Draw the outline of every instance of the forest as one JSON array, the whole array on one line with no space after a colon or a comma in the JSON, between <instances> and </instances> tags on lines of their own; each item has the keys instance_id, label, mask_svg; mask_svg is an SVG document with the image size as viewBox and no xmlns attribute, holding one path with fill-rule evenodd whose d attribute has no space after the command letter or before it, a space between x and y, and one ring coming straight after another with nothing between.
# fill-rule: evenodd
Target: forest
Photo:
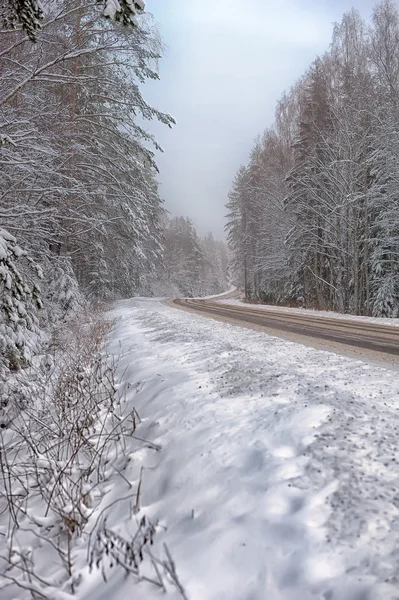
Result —
<instances>
[{"instance_id":1,"label":"forest","mask_svg":"<svg viewBox=\"0 0 399 600\"><path fill-rule=\"evenodd\" d=\"M169 550L159 552L157 558L148 550L157 528L140 512L142 467L135 462L136 453L159 446L143 438L152 434L141 427L139 436L134 435L141 422L136 406L136 380L121 385L121 350L110 350L110 335L115 324L114 302L138 296L191 296L221 293L227 286L227 247L209 234L200 237L189 218L171 216L158 189L156 155L163 150L147 129L148 121L157 120L167 127L175 126L173 117L147 104L142 91L147 80L158 80L163 44L150 16L144 12L144 2L61 0L40 3L35 0L0 0L0 589L1 598L44 598L51 600L88 596L81 581L94 570L102 571L101 586L106 584L111 544L115 559L135 581L143 581L141 566L155 570L149 584L166 591L165 576L172 586L180 586ZM131 492L124 510L135 527L134 542L123 541L119 529L106 523L110 489L119 490L111 507L124 500L125 488L137 490L133 506ZM130 476L122 473L132 465Z\"/></svg>"},{"instance_id":2,"label":"forest","mask_svg":"<svg viewBox=\"0 0 399 600\"><path fill-rule=\"evenodd\" d=\"M281 98L276 107L274 123L257 139L250 153L248 164L240 167L235 177L227 203L228 219L226 228L237 281L248 300L266 302L363 315L394 317L399 315L399 59L399 9L392 0L384 0L375 6L370 26L363 21L356 10L351 10L335 25L329 50L313 62L301 78Z\"/></svg>"},{"instance_id":3,"label":"forest","mask_svg":"<svg viewBox=\"0 0 399 600\"><path fill-rule=\"evenodd\" d=\"M64 1L46 3L44 13L36 2L4 3L1 15L5 27L0 33L0 225L0 362L3 372L28 361L43 335L53 324L75 315L88 302L110 301L137 295L201 295L221 292L226 287L227 265L226 249L210 235L201 240L189 219L170 219L158 190L156 152L163 150L145 128L146 121L157 119L168 127L174 126L174 119L147 104L140 89L146 80L158 80L158 65L162 52L162 42L157 30L146 15L137 17L142 3L133 4L132 27L126 27L128 3L115 12L115 2L89 3L84 0Z\"/></svg>"},{"instance_id":4,"label":"forest","mask_svg":"<svg viewBox=\"0 0 399 600\"><path fill-rule=\"evenodd\" d=\"M335 26L330 47L277 103L275 120L256 141L247 164L238 170L227 200L227 244L198 229L190 219L167 211L156 160L163 150L151 130L151 121L170 129L178 125L172 116L146 101L146 82L157 82L166 48L142 0L0 0L0 600L194 599L335 598L373 598L377 579L384 599L397 597L397 494L394 467L397 463L397 374L372 365L265 335L256 313L287 312L244 307L236 298L183 301L183 310L164 298L217 295L234 283L247 300L382 317L399 317L399 106L399 10L392 0L384 0L375 7L370 26L353 9ZM199 9L181 22L191 42L196 30L218 40L231 22L225 5L215 29L216 5L181 1L178 10ZM202 129L211 102L225 113L212 93L202 107L183 67L179 83L192 94L183 100ZM358 336L361 320L369 350L371 328L387 338L388 358L397 353L396 333L367 319L347 320ZM253 3L252 34L265 39L258 3ZM189 159L202 179L224 170ZM241 0L230 0L238 25L243 23ZM196 78L209 68L207 60L193 64L189 66ZM181 186L184 160L179 158L173 176ZM247 310L247 320L226 319L227 306L236 316ZM233 70L240 86L245 76L232 59ZM183 149L190 143L200 158L198 139L191 135ZM210 193L200 201L209 208L217 199ZM210 143L221 154L216 127ZM184 173L193 191L196 178ZM278 3L270 3L271 18Z\"/></svg>"}]
</instances>

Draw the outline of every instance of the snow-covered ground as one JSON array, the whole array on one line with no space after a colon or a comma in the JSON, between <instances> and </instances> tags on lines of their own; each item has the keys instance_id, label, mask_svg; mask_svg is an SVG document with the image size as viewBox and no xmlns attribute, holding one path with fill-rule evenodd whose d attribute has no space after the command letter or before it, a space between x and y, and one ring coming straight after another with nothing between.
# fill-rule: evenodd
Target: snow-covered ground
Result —
<instances>
[{"instance_id":1,"label":"snow-covered ground","mask_svg":"<svg viewBox=\"0 0 399 600\"><path fill-rule=\"evenodd\" d=\"M162 450L144 450L139 458L144 468L141 492L141 510L134 520L145 515L159 524L154 553L166 541L176 565L178 576L190 600L397 600L399 591L399 409L397 373L387 370L170 308L155 300L134 300L121 302L113 313L118 319L111 338L110 349L121 356L120 368L126 389L143 421L141 432ZM90 579L81 587L81 597L90 600L156 599L164 596L154 585L140 582L132 591L132 582L116 572L105 587ZM121 531L133 530L131 513L110 512L111 523ZM167 597L182 598L171 585ZM112 498L125 493L115 488Z\"/></svg>"}]
</instances>

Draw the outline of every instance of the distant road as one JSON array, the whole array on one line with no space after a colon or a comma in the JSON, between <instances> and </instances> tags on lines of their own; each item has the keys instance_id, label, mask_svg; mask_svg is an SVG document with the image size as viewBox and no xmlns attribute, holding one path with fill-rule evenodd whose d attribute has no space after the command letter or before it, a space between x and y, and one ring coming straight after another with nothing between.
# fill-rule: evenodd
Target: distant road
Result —
<instances>
[{"instance_id":1,"label":"distant road","mask_svg":"<svg viewBox=\"0 0 399 600\"><path fill-rule=\"evenodd\" d=\"M272 308L260 310L245 306L232 306L211 300L187 299L175 299L173 303L183 308L198 312L204 315L244 325L250 324L269 329L286 332L319 340L341 344L354 348L360 348L393 356L399 356L399 327L370 323L358 320L330 318L323 316L285 312L279 311Z\"/></svg>"}]
</instances>

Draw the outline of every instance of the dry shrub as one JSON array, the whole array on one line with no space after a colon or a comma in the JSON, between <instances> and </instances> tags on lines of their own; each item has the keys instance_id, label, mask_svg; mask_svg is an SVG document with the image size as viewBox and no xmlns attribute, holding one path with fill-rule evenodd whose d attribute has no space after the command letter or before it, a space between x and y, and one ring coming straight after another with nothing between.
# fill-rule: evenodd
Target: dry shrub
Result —
<instances>
[{"instance_id":1,"label":"dry shrub","mask_svg":"<svg viewBox=\"0 0 399 600\"><path fill-rule=\"evenodd\" d=\"M129 462L127 439L133 440L139 449L143 444L157 452L159 447L136 436L136 429L140 424L140 417L124 394L120 394L116 379L117 363L106 351L104 342L113 324L99 311L82 314L73 322L58 329L53 336L49 351L32 374L32 381L19 412L0 433L0 530L5 532L0 542L0 589L9 586L18 598L32 597L56 600L75 596L79 585L79 572L74 563L74 550L82 544L87 547L87 565L100 567L105 578L104 556L113 556L113 562L139 580L145 580L165 590L165 581L173 584L186 599L185 592L178 579L173 561L166 546L164 561L156 558L150 549L157 529L143 516L138 523L134 540L123 540L121 535L106 525L106 515L102 511L89 532L87 528L90 518L101 501L102 490L113 472L127 484L133 505L132 518L140 511L140 495L142 483L142 468L138 474L136 490L122 472ZM153 568L154 578L140 575L140 564L145 558ZM43 556L51 556L51 568L43 561ZM129 556L126 563L121 556L126 550Z\"/></svg>"}]
</instances>

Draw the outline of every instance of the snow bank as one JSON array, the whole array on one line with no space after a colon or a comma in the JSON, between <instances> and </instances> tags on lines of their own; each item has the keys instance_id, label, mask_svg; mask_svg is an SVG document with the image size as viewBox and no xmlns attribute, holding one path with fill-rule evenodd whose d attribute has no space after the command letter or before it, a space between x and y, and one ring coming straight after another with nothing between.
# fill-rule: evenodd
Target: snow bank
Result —
<instances>
[{"instance_id":1,"label":"snow bank","mask_svg":"<svg viewBox=\"0 0 399 600\"><path fill-rule=\"evenodd\" d=\"M108 350L117 358L118 372L99 354L90 368L81 364L66 370L58 389L66 389L60 408L49 415L47 394L36 407L25 409L26 421L1 431L0 440L8 448L6 469L18 474L15 485L3 489L0 501L14 499L19 528L0 514L0 595L2 600L27 599L34 594L54 600L157 600L335 600L397 600L397 555L399 525L397 373L168 307L155 300L136 299L120 303L112 313L117 320L109 339ZM34 441L33 445L15 445L18 435Z\"/></svg>"},{"instance_id":2,"label":"snow bank","mask_svg":"<svg viewBox=\"0 0 399 600\"><path fill-rule=\"evenodd\" d=\"M394 466L399 459L397 433L399 408L396 373L330 354L163 306L157 301L134 300L121 303L113 314L119 319L112 336L112 350L122 353L121 367L138 411L160 452L144 451L140 458L144 469L140 515L145 515L158 525L157 543L168 542L180 579L190 600L356 600L396 599L397 547L399 532L397 470ZM124 600L132 595L131 583L116 572L105 588L93 585L80 596L88 600L108 599ZM160 597L154 586L141 583L134 592L138 600ZM120 512L112 517L124 529L132 528L130 514ZM170 589L171 598L182 596Z\"/></svg>"}]
</instances>

